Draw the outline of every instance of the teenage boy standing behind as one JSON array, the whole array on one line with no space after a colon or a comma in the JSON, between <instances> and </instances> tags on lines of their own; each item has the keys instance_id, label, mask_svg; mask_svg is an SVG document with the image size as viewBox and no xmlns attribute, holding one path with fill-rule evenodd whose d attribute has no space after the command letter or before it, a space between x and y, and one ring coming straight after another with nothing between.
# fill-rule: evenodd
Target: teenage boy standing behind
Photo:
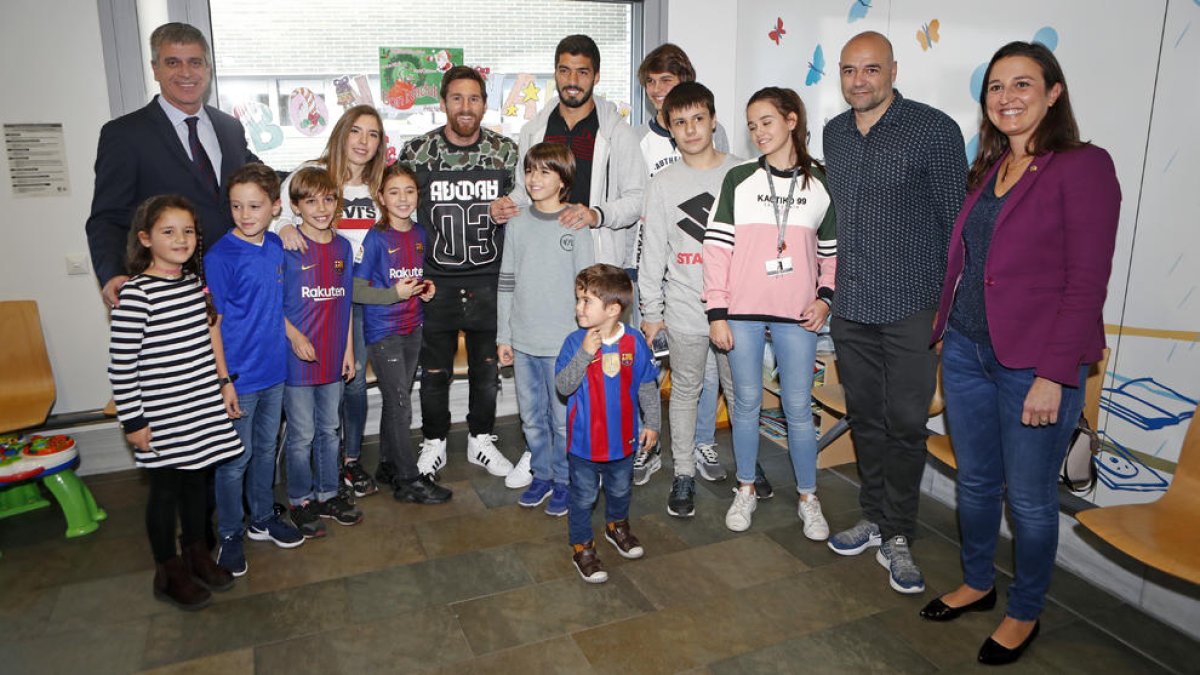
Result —
<instances>
[{"instance_id":1,"label":"teenage boy standing behind","mask_svg":"<svg viewBox=\"0 0 1200 675\"><path fill-rule=\"evenodd\" d=\"M575 164L570 150L565 145L541 143L529 148L524 158L525 184L534 204L509 222L499 279L497 340L500 365L513 365L523 432L529 451L533 481L518 501L522 507L533 508L550 498L545 513L559 517L568 513L568 463L566 453L566 407L555 386L555 359L564 339L575 330L573 282L577 273L595 261L591 237L587 232L565 229L557 221L575 176Z\"/></svg>"},{"instance_id":2,"label":"teenage boy standing behind","mask_svg":"<svg viewBox=\"0 0 1200 675\"><path fill-rule=\"evenodd\" d=\"M595 551L591 516L602 480L605 495L605 538L626 559L641 558L645 551L631 531L628 520L632 486L633 457L636 449L650 447L657 441L661 418L657 373L649 347L640 333L618 320L632 301L633 284L623 269L598 263L581 271L575 280L576 316L580 329L568 336L555 362L557 391L568 398L568 460L570 468L569 540L573 550L573 561L581 577L589 583L604 583L608 576ZM644 425L639 433L639 409L645 414Z\"/></svg>"},{"instance_id":3,"label":"teenage boy standing behind","mask_svg":"<svg viewBox=\"0 0 1200 675\"><path fill-rule=\"evenodd\" d=\"M669 165L651 180L647 193L643 230L644 248L638 279L643 311L642 331L649 342L665 328L671 356L672 384L670 398L671 449L675 475L667 507L669 515L686 518L694 514L694 485L699 450L693 450L698 401L704 385L706 361L715 354L726 393L733 390L727 355L715 351L710 342L703 293L702 250L706 224L727 170L743 160L715 150L712 139L717 126L713 93L702 84L687 81L673 88L663 101L662 114L668 123L683 161Z\"/></svg>"}]
</instances>

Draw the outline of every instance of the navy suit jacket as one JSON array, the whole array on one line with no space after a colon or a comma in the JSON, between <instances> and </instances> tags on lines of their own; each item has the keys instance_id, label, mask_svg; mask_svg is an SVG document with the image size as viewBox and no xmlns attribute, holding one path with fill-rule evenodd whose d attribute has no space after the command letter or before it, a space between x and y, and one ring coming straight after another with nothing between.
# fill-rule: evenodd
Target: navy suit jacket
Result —
<instances>
[{"instance_id":1,"label":"navy suit jacket","mask_svg":"<svg viewBox=\"0 0 1200 675\"><path fill-rule=\"evenodd\" d=\"M1048 152L1034 158L1025 175L1012 187L996 220L984 270L984 291L989 333L997 359L1008 368L1034 368L1038 376L1071 386L1078 386L1079 366L1100 360L1105 344L1102 315L1115 247L1121 195L1113 161L1106 151L1091 144L1061 153ZM1004 156L986 174L982 187L969 193L956 221L950 243L947 269L933 340L941 339L966 258L962 235L965 221L990 179L1003 163Z\"/></svg>"},{"instance_id":2,"label":"navy suit jacket","mask_svg":"<svg viewBox=\"0 0 1200 675\"><path fill-rule=\"evenodd\" d=\"M126 274L126 248L131 221L137 206L147 198L161 194L178 194L188 199L196 209L205 248L210 247L233 226L226 187L228 177L247 162L259 160L249 151L243 126L233 117L211 106L205 108L215 130L222 154L220 174L221 194L215 194L189 157L156 97L147 106L105 124L101 130L95 166L95 183L91 213L85 225L93 266L101 286L114 276Z\"/></svg>"}]
</instances>

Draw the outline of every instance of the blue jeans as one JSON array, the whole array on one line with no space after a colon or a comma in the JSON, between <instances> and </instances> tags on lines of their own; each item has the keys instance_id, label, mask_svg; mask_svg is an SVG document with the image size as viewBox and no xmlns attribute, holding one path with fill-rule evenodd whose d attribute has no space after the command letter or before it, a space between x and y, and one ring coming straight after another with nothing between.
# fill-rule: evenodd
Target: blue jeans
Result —
<instances>
[{"instance_id":1,"label":"blue jeans","mask_svg":"<svg viewBox=\"0 0 1200 675\"><path fill-rule=\"evenodd\" d=\"M811 392L817 335L794 323L730 320L729 324L734 342L729 358L734 384L734 399L731 417L738 482L748 484L754 481L760 437L759 423L762 395L765 330L770 327L773 347L779 369L782 407L787 421L787 439L798 491L809 493L815 492L817 447L811 407Z\"/></svg>"},{"instance_id":2,"label":"blue jeans","mask_svg":"<svg viewBox=\"0 0 1200 675\"><path fill-rule=\"evenodd\" d=\"M288 426L285 443L287 478L287 493L290 505L296 506L313 499L323 502L336 496L340 474L338 463L338 411L343 392L343 383L340 379L328 384L313 386L285 386L284 405Z\"/></svg>"},{"instance_id":3,"label":"blue jeans","mask_svg":"<svg viewBox=\"0 0 1200 675\"><path fill-rule=\"evenodd\" d=\"M715 444L715 434L720 380L715 351L710 349L706 360L702 390L697 406L694 441L695 445L710 445Z\"/></svg>"},{"instance_id":4,"label":"blue jeans","mask_svg":"<svg viewBox=\"0 0 1200 675\"><path fill-rule=\"evenodd\" d=\"M363 329L363 306L355 303L352 307L352 320L353 347L355 359L355 377L344 385L341 413L343 443L346 459L356 460L360 457L367 415L367 398L366 367L368 355Z\"/></svg>"},{"instance_id":5,"label":"blue jeans","mask_svg":"<svg viewBox=\"0 0 1200 675\"><path fill-rule=\"evenodd\" d=\"M514 349L514 375L520 415L526 444L531 453L530 467L535 478L565 484L569 479L566 445L566 404L555 388L555 357L538 357Z\"/></svg>"},{"instance_id":6,"label":"blue jeans","mask_svg":"<svg viewBox=\"0 0 1200 675\"><path fill-rule=\"evenodd\" d=\"M609 462L594 462L572 454L568 455L570 478L569 496L570 500L568 520L570 544L584 544L594 539L591 523L591 514L597 501L602 477L605 497L605 522L614 522L628 519L632 492L632 470L636 453L632 453L623 459Z\"/></svg>"},{"instance_id":7,"label":"blue jeans","mask_svg":"<svg viewBox=\"0 0 1200 675\"><path fill-rule=\"evenodd\" d=\"M218 533L221 538L239 536L242 532L244 515L243 494L250 508L251 524L268 520L273 514L273 486L276 444L280 423L285 384L280 383L264 390L238 395L238 401L243 417L233 420L233 425L245 450L242 454L217 466L214 473L215 492L218 515Z\"/></svg>"},{"instance_id":8,"label":"blue jeans","mask_svg":"<svg viewBox=\"0 0 1200 675\"><path fill-rule=\"evenodd\" d=\"M1034 621L1041 613L1054 568L1059 530L1058 475L1072 434L1083 408L1087 365L1079 368L1078 387L1063 387L1057 423L1040 427L1022 425L1021 418L1024 400L1034 380L1034 369L1010 369L1000 364L990 345L979 345L952 329L946 332L942 352L942 372L947 421L957 461L958 514L962 539L962 560L965 584L976 590L992 589L995 576L993 562L1005 497L1012 516L1015 553L1015 581L1009 589L1007 615L1021 621Z\"/></svg>"}]
</instances>

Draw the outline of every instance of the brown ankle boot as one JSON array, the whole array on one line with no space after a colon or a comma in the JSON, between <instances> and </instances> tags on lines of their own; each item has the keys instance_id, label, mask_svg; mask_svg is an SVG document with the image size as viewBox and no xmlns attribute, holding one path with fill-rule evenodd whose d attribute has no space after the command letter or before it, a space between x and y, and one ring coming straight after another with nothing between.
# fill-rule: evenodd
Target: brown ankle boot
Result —
<instances>
[{"instance_id":1,"label":"brown ankle boot","mask_svg":"<svg viewBox=\"0 0 1200 675\"><path fill-rule=\"evenodd\" d=\"M202 609L211 603L211 593L193 580L181 558L177 556L157 565L153 584L154 596L158 599L173 605L182 610L192 611Z\"/></svg>"},{"instance_id":2,"label":"brown ankle boot","mask_svg":"<svg viewBox=\"0 0 1200 675\"><path fill-rule=\"evenodd\" d=\"M234 583L234 578L231 572L217 564L202 540L184 546L183 557L192 578L211 591L225 591L231 589Z\"/></svg>"}]
</instances>

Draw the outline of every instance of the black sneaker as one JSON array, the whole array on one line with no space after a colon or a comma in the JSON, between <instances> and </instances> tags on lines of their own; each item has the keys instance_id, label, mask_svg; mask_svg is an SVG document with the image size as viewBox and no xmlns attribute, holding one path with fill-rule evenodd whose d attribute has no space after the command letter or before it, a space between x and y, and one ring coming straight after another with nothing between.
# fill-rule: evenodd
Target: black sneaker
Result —
<instances>
[{"instance_id":1,"label":"black sneaker","mask_svg":"<svg viewBox=\"0 0 1200 675\"><path fill-rule=\"evenodd\" d=\"M360 523L364 515L344 495L340 494L319 504L319 517L331 519L340 525L350 526Z\"/></svg>"},{"instance_id":2,"label":"black sneaker","mask_svg":"<svg viewBox=\"0 0 1200 675\"><path fill-rule=\"evenodd\" d=\"M754 482L757 500L763 500L772 498L774 494L773 488L767 478L760 464L756 463L756 472Z\"/></svg>"},{"instance_id":3,"label":"black sneaker","mask_svg":"<svg viewBox=\"0 0 1200 675\"><path fill-rule=\"evenodd\" d=\"M394 489L398 484L398 477L396 467L393 463L385 461L380 461L375 476L377 484Z\"/></svg>"},{"instance_id":4,"label":"black sneaker","mask_svg":"<svg viewBox=\"0 0 1200 675\"><path fill-rule=\"evenodd\" d=\"M408 502L419 504L440 504L449 501L453 494L451 490L436 483L428 476L421 476L409 482L397 481L393 495L397 501Z\"/></svg>"},{"instance_id":5,"label":"black sneaker","mask_svg":"<svg viewBox=\"0 0 1200 675\"><path fill-rule=\"evenodd\" d=\"M688 476L675 476L668 501L667 510L671 516L687 518L694 516L694 504L695 478Z\"/></svg>"},{"instance_id":6,"label":"black sneaker","mask_svg":"<svg viewBox=\"0 0 1200 675\"><path fill-rule=\"evenodd\" d=\"M343 483L347 486L352 488L356 497L364 497L375 493L379 490L375 481L362 467L358 461L351 461L343 465L342 470Z\"/></svg>"},{"instance_id":7,"label":"black sneaker","mask_svg":"<svg viewBox=\"0 0 1200 675\"><path fill-rule=\"evenodd\" d=\"M326 535L325 525L320 520L319 506L316 501L310 501L302 505L290 507L290 516L296 527L305 538L320 538Z\"/></svg>"}]
</instances>

